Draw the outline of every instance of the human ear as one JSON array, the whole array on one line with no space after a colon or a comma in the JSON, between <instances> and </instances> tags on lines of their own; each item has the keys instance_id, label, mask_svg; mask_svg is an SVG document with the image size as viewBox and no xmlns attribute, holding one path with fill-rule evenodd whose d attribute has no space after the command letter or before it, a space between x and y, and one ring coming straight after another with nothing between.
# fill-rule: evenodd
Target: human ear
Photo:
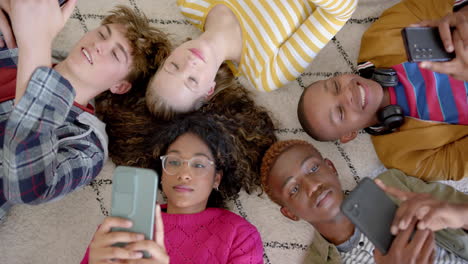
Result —
<instances>
[{"instance_id":1,"label":"human ear","mask_svg":"<svg viewBox=\"0 0 468 264\"><path fill-rule=\"evenodd\" d=\"M131 89L132 85L130 82L124 80L114 85L110 88L110 91L115 94L124 94L128 92Z\"/></svg>"},{"instance_id":2,"label":"human ear","mask_svg":"<svg viewBox=\"0 0 468 264\"><path fill-rule=\"evenodd\" d=\"M336 169L332 161L326 158L325 157L324 161L327 166L329 166L336 175L338 174Z\"/></svg>"},{"instance_id":3,"label":"human ear","mask_svg":"<svg viewBox=\"0 0 468 264\"><path fill-rule=\"evenodd\" d=\"M217 171L219 172L216 172L213 185L214 188L218 188L220 184L222 177L222 173L223 175L222 171Z\"/></svg>"},{"instance_id":4,"label":"human ear","mask_svg":"<svg viewBox=\"0 0 468 264\"><path fill-rule=\"evenodd\" d=\"M216 85L216 83L217 82L213 81L210 86L210 88L206 95L207 99L208 98L214 93Z\"/></svg>"},{"instance_id":5,"label":"human ear","mask_svg":"<svg viewBox=\"0 0 468 264\"><path fill-rule=\"evenodd\" d=\"M346 143L356 138L358 132L357 131L353 131L349 133L348 133L345 135L340 137L340 142L342 143Z\"/></svg>"},{"instance_id":6,"label":"human ear","mask_svg":"<svg viewBox=\"0 0 468 264\"><path fill-rule=\"evenodd\" d=\"M281 207L280 210L283 215L284 216L294 221L298 221L299 219L299 217L298 217L291 212L285 207Z\"/></svg>"}]
</instances>

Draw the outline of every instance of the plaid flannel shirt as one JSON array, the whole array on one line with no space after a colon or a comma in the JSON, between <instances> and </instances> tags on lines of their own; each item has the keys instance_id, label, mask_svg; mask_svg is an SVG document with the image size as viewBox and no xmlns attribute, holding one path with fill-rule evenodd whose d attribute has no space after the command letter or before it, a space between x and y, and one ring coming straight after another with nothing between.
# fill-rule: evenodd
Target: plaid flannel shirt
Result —
<instances>
[{"instance_id":1,"label":"plaid flannel shirt","mask_svg":"<svg viewBox=\"0 0 468 264\"><path fill-rule=\"evenodd\" d=\"M107 156L107 137L105 133L104 124L94 116L74 105L75 92L71 84L52 68L40 67L33 72L24 95L15 107L13 99L0 103L0 141L4 145L0 151L0 219L4 217L13 204L39 204L59 198L88 183L98 175ZM0 49L0 67L17 67L17 49Z\"/></svg>"}]
</instances>

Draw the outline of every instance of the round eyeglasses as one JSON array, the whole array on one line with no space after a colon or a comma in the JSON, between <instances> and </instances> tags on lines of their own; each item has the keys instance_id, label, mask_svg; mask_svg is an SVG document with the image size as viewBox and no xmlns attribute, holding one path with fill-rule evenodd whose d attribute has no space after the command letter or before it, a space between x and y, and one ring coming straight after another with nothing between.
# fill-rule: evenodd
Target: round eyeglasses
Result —
<instances>
[{"instance_id":1,"label":"round eyeglasses","mask_svg":"<svg viewBox=\"0 0 468 264\"><path fill-rule=\"evenodd\" d=\"M184 163L187 163L191 174L194 177L198 177L205 176L210 173L211 166L214 166L214 162L204 156L195 156L188 160L183 159L176 155L169 154L169 155L160 156L162 163L163 170L170 175L174 175L178 173L182 168Z\"/></svg>"}]
</instances>

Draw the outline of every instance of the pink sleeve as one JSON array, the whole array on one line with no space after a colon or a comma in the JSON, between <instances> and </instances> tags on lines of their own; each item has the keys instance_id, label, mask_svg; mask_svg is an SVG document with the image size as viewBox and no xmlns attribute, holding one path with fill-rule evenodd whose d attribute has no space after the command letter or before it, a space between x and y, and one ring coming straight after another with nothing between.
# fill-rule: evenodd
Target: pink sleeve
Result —
<instances>
[{"instance_id":1,"label":"pink sleeve","mask_svg":"<svg viewBox=\"0 0 468 264\"><path fill-rule=\"evenodd\" d=\"M238 228L236 238L234 239L228 261L228 263L232 263L259 264L263 264L263 254L264 250L262 241L259 233L255 227L249 223L244 225L243 225Z\"/></svg>"},{"instance_id":2,"label":"pink sleeve","mask_svg":"<svg viewBox=\"0 0 468 264\"><path fill-rule=\"evenodd\" d=\"M88 264L89 262L89 245L84 256L81 262L79 263L82 264Z\"/></svg>"}]
</instances>

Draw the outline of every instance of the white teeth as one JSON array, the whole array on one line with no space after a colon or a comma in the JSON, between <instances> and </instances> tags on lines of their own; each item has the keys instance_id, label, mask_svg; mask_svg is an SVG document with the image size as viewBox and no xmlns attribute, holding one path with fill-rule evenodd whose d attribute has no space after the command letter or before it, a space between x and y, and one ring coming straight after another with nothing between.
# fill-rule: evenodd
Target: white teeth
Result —
<instances>
[{"instance_id":1,"label":"white teeth","mask_svg":"<svg viewBox=\"0 0 468 264\"><path fill-rule=\"evenodd\" d=\"M365 90L361 85L357 86L359 87L361 98L361 107L364 108L365 104L365 96L366 98Z\"/></svg>"},{"instance_id":2,"label":"white teeth","mask_svg":"<svg viewBox=\"0 0 468 264\"><path fill-rule=\"evenodd\" d=\"M83 48L82 51L83 53L86 57L90 64L93 64L93 62L92 62L90 54L87 52L87 50Z\"/></svg>"}]
</instances>

